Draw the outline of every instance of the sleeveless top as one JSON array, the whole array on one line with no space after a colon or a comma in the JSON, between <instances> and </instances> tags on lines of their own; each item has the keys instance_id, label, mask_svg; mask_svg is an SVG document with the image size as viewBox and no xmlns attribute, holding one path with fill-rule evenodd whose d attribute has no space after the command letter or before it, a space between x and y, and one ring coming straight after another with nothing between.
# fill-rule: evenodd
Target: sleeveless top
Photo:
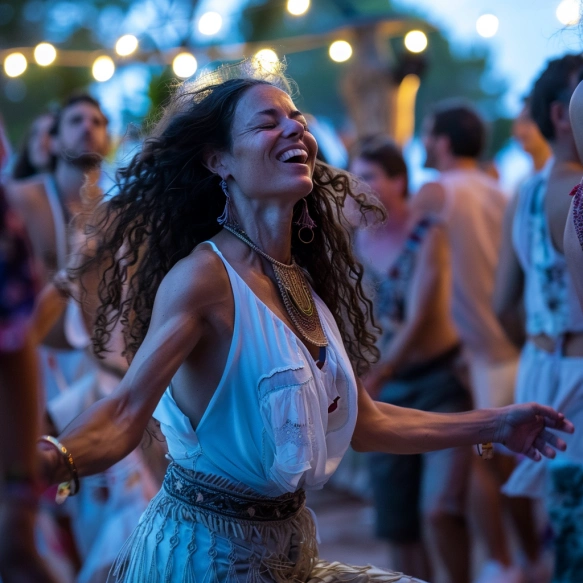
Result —
<instances>
[{"instance_id":1,"label":"sleeveless top","mask_svg":"<svg viewBox=\"0 0 583 583\"><path fill-rule=\"evenodd\" d=\"M56 252L56 257L57 269L61 269L65 268L68 255L67 228L67 223L64 208L59 198L58 191L54 177L47 173L44 177L44 184L48 202L52 214L55 232Z\"/></svg>"},{"instance_id":2,"label":"sleeveless top","mask_svg":"<svg viewBox=\"0 0 583 583\"><path fill-rule=\"evenodd\" d=\"M196 429L175 403L170 386L163 395L154 413L166 438L170 457L178 464L188 469L247 486L262 495L276 496L299 489L320 489L336 469L350 443L356 422L357 410L357 391L355 378L337 326L332 315L322 300L313 294L329 343L326 360L321 370L296 334L259 299L226 260L214 243L208 243L222 260L230 280L235 308L233 336L222 377Z\"/></svg>"},{"instance_id":3,"label":"sleeveless top","mask_svg":"<svg viewBox=\"0 0 583 583\"><path fill-rule=\"evenodd\" d=\"M369 277L375 289L375 317L383 331L379 341L379 350L386 349L399 327L405 322L408 298L410 291L411 280L414 272L420 247L430 227L435 223L431 217L424 217L417 222L407 237L399 254L396 259L386 272L377 271L371 261L367 266Z\"/></svg>"},{"instance_id":4,"label":"sleeveless top","mask_svg":"<svg viewBox=\"0 0 583 583\"><path fill-rule=\"evenodd\" d=\"M548 164L545 168L530 179L521 187L517 195L519 197L514 218L512 235L514 248L525 275L525 285L524 296L526 316L526 330L529 335L545 334L555 339L566 333L583 331L583 314L570 276L568 272L564 255L554 248L544 206L548 180L552 164Z\"/></svg>"},{"instance_id":5,"label":"sleeveless top","mask_svg":"<svg viewBox=\"0 0 583 583\"><path fill-rule=\"evenodd\" d=\"M494 180L479 170L453 170L440 173L439 183L443 188L445 196L444 205L440 217L446 225L450 247L453 279L452 302L452 315L463 344L474 355L493 363L506 361L516 357L516 350L506 336L494 312L492 305L496 271L502 237L502 223L508 199Z\"/></svg>"}]
</instances>

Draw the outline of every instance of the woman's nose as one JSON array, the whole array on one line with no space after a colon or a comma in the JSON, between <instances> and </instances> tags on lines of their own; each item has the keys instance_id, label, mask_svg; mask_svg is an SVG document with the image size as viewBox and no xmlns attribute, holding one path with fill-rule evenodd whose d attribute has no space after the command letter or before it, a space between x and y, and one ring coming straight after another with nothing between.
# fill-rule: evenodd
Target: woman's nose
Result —
<instances>
[{"instance_id":1,"label":"woman's nose","mask_svg":"<svg viewBox=\"0 0 583 583\"><path fill-rule=\"evenodd\" d=\"M304 125L297 120L291 119L287 119L285 123L285 135L292 136L296 135L301 138L305 131Z\"/></svg>"}]
</instances>

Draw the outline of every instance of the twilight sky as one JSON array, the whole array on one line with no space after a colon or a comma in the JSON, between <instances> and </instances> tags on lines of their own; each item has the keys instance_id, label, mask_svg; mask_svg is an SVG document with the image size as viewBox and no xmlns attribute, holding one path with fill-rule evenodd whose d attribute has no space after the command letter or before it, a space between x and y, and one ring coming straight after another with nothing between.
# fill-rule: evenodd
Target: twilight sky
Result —
<instances>
[{"instance_id":1,"label":"twilight sky","mask_svg":"<svg viewBox=\"0 0 583 583\"><path fill-rule=\"evenodd\" d=\"M512 115L517 111L521 97L527 92L548 59L570 52L580 52L583 48L583 30L576 27L565 28L557 19L555 12L561 0L394 0L395 5L415 9L430 22L445 32L454 45L456 51L462 53L479 44L488 45L492 48L493 58L492 67L509 82L509 91L506 101L508 113ZM487 39L480 37L476 31L476 20L484 13L495 14L499 20L499 29L494 37Z\"/></svg>"}]
</instances>

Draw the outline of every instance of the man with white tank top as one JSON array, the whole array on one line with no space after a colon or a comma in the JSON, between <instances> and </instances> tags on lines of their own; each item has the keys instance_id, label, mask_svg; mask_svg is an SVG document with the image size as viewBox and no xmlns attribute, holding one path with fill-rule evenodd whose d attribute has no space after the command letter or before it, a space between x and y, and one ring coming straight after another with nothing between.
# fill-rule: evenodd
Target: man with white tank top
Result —
<instances>
[{"instance_id":1,"label":"man with white tank top","mask_svg":"<svg viewBox=\"0 0 583 583\"><path fill-rule=\"evenodd\" d=\"M450 102L438 107L425 123L424 142L426 153L426 166L440 171L438 180L424 184L414 201L419 209L437 214L446 226L450 245L453 276L452 314L463 344L469 367L475 407L484 408L504 406L512 403L518 356L517 349L506 336L492 308L492 299L501 240L503 219L508 199L494 180L477 166L486 141L486 131L484 123L476 112L464 103ZM520 581L520 573L513 567L504 529L501 497L499 491L501 483L491 462L486 468L482 460L476 459L472 492L479 497L474 503L474 512L488 548L489 560L479 581L489 581L496 577L505 582ZM497 455L494 463L499 463L503 456Z\"/></svg>"},{"instance_id":2,"label":"man with white tank top","mask_svg":"<svg viewBox=\"0 0 583 583\"><path fill-rule=\"evenodd\" d=\"M39 262L42 283L50 281L57 271L65 267L70 245L67 233L67 226L72 216L82 209L82 188L86 181L98 183L100 175L100 165L109 148L108 121L101 109L99 102L87 94L77 94L68 99L57 114L51 132L51 149L57 160L54 173L37 175L25 179L11 182L7 187L7 195L12 206L19 211L24 220L32 242L34 254ZM43 381L47 398L54 397L87 371L82 351L69 351L70 345L75 346L74 339L53 333L45 342L56 350L41 350L42 355Z\"/></svg>"},{"instance_id":3,"label":"man with white tank top","mask_svg":"<svg viewBox=\"0 0 583 583\"><path fill-rule=\"evenodd\" d=\"M7 186L7 195L12 205L22 217L29 233L42 284L51 281L57 271L65 267L71 247L67 228L71 218L82 209L82 189L86 181L97 183L100 176L100 165L109 148L108 121L97 100L86 94L77 94L68 99L57 114L51 132L51 150L56 159L55 172L10 182ZM91 380L96 376L96 364L87 356L85 339L79 342L79 331L73 319L65 317L69 310L63 312L63 325L56 326L45 340L46 345L38 348L39 366L46 402L62 396L72 387ZM42 506L38 543L40 552L50 565L73 569L73 560L65 550L60 532L50 508ZM65 583L73 580L73 573L67 577L62 573L59 580ZM98 189L86 189L93 193Z\"/></svg>"}]
</instances>

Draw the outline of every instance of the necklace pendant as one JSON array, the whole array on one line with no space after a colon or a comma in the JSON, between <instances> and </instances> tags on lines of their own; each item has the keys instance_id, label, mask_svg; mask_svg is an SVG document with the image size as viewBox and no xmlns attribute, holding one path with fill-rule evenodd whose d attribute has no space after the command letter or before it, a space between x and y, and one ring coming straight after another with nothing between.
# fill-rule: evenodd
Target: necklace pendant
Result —
<instances>
[{"instance_id":1,"label":"necklace pendant","mask_svg":"<svg viewBox=\"0 0 583 583\"><path fill-rule=\"evenodd\" d=\"M274 259L258 247L249 237L246 233L237 226L230 223L226 223L222 226L242 241L271 264L285 308L291 320L299 333L307 342L316 346L323 347L328 346L328 341L320 320L319 314L310 289L306 276L300 267L292 261L291 265L284 264Z\"/></svg>"}]
</instances>

